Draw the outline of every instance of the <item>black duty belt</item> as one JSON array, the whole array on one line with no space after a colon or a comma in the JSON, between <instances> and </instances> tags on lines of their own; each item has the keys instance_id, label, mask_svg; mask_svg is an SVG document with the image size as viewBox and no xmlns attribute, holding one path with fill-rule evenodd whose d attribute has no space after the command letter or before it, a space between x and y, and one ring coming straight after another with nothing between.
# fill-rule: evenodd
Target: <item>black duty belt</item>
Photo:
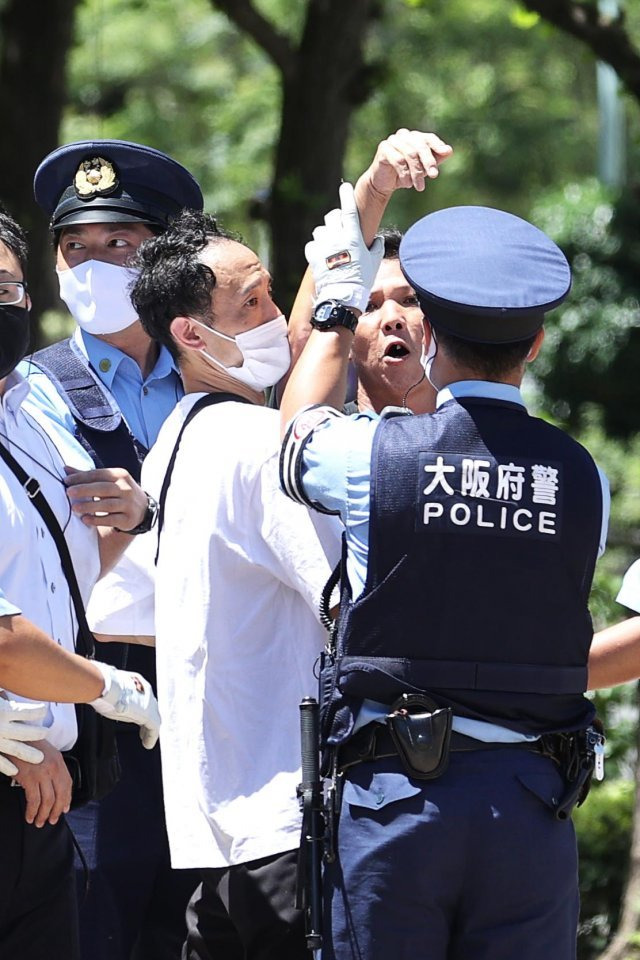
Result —
<instances>
[{"instance_id":1,"label":"black duty belt","mask_svg":"<svg viewBox=\"0 0 640 960\"><path fill-rule=\"evenodd\" d=\"M338 748L338 772L342 772L349 767L361 762L366 762L400 755L388 728L383 723L373 722L364 727ZM540 740L532 741L502 742L485 742L453 731L450 736L449 752L460 752L503 749L514 749L546 754L546 750Z\"/></svg>"}]
</instances>

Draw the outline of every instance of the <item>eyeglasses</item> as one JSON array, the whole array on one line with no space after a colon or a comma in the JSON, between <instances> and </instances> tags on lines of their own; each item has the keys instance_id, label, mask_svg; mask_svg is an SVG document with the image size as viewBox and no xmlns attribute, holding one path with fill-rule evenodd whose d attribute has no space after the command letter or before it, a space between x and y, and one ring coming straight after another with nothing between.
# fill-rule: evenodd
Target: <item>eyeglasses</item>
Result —
<instances>
[{"instance_id":1,"label":"eyeglasses","mask_svg":"<svg viewBox=\"0 0 640 960\"><path fill-rule=\"evenodd\" d=\"M13 281L0 283L0 304L8 305L17 304L23 299L27 288L26 284L22 282Z\"/></svg>"}]
</instances>

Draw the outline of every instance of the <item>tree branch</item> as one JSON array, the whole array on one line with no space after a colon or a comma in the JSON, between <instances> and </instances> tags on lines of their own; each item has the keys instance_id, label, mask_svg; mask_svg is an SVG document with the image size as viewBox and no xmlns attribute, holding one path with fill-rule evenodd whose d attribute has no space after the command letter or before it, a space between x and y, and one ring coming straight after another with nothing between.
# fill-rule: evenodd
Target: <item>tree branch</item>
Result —
<instances>
[{"instance_id":1,"label":"tree branch","mask_svg":"<svg viewBox=\"0 0 640 960\"><path fill-rule=\"evenodd\" d=\"M238 27L252 38L270 58L285 78L291 75L295 67L295 52L288 38L277 30L253 5L251 0L211 0L212 6L220 10Z\"/></svg>"},{"instance_id":2,"label":"tree branch","mask_svg":"<svg viewBox=\"0 0 640 960\"><path fill-rule=\"evenodd\" d=\"M640 101L640 52L633 44L626 30L623 12L613 19L600 11L596 1L580 2L576 0L522 0L524 6L564 32L576 38L589 47L598 59L610 65L618 75L622 83L635 99Z\"/></svg>"}]
</instances>

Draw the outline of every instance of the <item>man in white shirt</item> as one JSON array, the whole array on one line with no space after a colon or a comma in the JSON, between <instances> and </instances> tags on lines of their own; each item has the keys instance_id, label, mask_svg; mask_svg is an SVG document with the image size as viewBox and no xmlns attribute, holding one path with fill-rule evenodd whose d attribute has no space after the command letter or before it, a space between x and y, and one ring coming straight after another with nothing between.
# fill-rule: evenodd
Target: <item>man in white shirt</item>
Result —
<instances>
[{"instance_id":1,"label":"man in white shirt","mask_svg":"<svg viewBox=\"0 0 640 960\"><path fill-rule=\"evenodd\" d=\"M159 717L151 690L143 679L103 665L82 664L72 653L78 624L56 544L32 500L41 491L59 524L75 566L81 595L85 600L104 564L111 561L130 539L121 533L94 529L96 520L82 518L89 506L103 514L97 523L112 523L112 512L124 530L139 524L144 496L136 484L119 486L126 474L104 474L97 485L76 486L77 504L72 507L67 496L68 468L83 471L92 465L85 453L65 431L55 429L29 401L29 386L14 369L29 345L28 300L25 281L26 246L21 229L5 214L0 212L0 516L2 535L0 554L0 696L16 705L22 696L56 697L41 710L46 739L36 741L36 754L4 757L0 777L0 828L4 863L0 878L0 955L30 960L74 960L78 957L76 908L71 839L63 817L71 802L71 780L60 751L72 748L78 734L73 701L91 701L97 712L142 724L142 741L151 748L157 739ZM16 475L13 461L29 476L24 485ZM72 482L95 478L79 473Z\"/></svg>"},{"instance_id":2,"label":"man in white shirt","mask_svg":"<svg viewBox=\"0 0 640 960\"><path fill-rule=\"evenodd\" d=\"M264 406L264 391L287 371L290 358L285 321L271 296L270 276L252 251L219 230L211 217L185 213L163 236L144 245L133 301L146 330L172 351L180 366L187 394L167 421L143 466L143 483L161 503L155 610L158 689L163 711L163 769L166 813L173 867L202 869L200 900L194 904L186 957L214 956L224 942L224 957L307 958L301 914L294 909L299 821L296 787L300 779L297 703L314 689L313 664L323 646L324 632L317 619L319 596L338 551L334 528L287 501L277 487L278 416ZM219 919L212 942L198 922L220 895L228 916ZM166 491L161 493L174 447L189 412L203 395L216 402L200 410L182 434Z\"/></svg>"}]
</instances>

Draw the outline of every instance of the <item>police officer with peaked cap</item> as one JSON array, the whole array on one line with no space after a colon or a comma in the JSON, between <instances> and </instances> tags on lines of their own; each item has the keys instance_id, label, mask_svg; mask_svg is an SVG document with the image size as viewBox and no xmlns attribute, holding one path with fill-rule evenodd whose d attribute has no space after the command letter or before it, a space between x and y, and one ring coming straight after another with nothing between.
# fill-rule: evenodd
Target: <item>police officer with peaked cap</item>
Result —
<instances>
[{"instance_id":1,"label":"police officer with peaked cap","mask_svg":"<svg viewBox=\"0 0 640 960\"><path fill-rule=\"evenodd\" d=\"M116 140L87 140L63 145L45 157L35 173L34 196L49 218L54 241L60 295L78 324L72 336L29 357L19 368L30 382L33 398L54 421L73 433L89 452L97 468L121 466L139 479L141 462L167 416L184 393L178 371L167 349L152 341L142 328L129 299L129 288L135 273L127 267L141 241L162 231L183 208L203 209L203 197L198 183L181 164L160 151L144 145ZM83 868L78 864L82 951L90 960L128 960L134 947L138 960L176 960L187 932L183 913L198 879L187 871L171 871L164 819L159 750L143 751L123 724L117 735L123 774L121 782L106 799L74 812L68 817L90 868L90 888L85 897ZM127 605L127 584L137 574L127 555L93 592L88 615L96 632L118 636L135 634L136 611ZM125 664L152 678L156 675L154 651L148 647L112 643L103 645L104 658L118 666ZM146 518L135 532L144 533L155 520L155 504L150 500Z\"/></svg>"},{"instance_id":2,"label":"police officer with peaked cap","mask_svg":"<svg viewBox=\"0 0 640 960\"><path fill-rule=\"evenodd\" d=\"M78 324L72 339L37 352L26 367L33 388L66 426L74 430L98 466L117 457L138 477L140 459L154 441L160 426L181 395L180 379L167 351L151 341L143 331L130 302L128 289L135 274L127 267L141 241L164 230L171 218L184 208L202 209L203 199L198 183L184 167L160 151L143 145L114 140L95 140L67 144L56 149L43 160L34 175L34 197L49 217L54 240L60 295Z\"/></svg>"},{"instance_id":3,"label":"police officer with peaked cap","mask_svg":"<svg viewBox=\"0 0 640 960\"><path fill-rule=\"evenodd\" d=\"M330 213L306 249L317 285L314 329L283 396L282 483L287 494L319 510L339 512L345 526L346 558L337 631L322 674L321 733L325 770L335 774L340 798L336 861L325 869L325 960L398 956L436 960L569 960L574 957L578 906L576 845L569 811L583 795L589 769L601 760L602 738L593 727L593 705L584 697L592 626L587 604L596 559L605 542L609 489L588 452L561 430L528 414L519 389L527 362L534 360L542 343L544 314L563 301L570 288L570 270L563 253L538 228L506 212L480 207L457 207L425 216L408 231L399 249L402 268L419 299L438 347L428 374L438 391L436 413L413 416L392 408L377 421L339 414L343 379L352 337L375 270L378 250L364 247L349 184L341 186L341 210Z\"/></svg>"}]
</instances>

